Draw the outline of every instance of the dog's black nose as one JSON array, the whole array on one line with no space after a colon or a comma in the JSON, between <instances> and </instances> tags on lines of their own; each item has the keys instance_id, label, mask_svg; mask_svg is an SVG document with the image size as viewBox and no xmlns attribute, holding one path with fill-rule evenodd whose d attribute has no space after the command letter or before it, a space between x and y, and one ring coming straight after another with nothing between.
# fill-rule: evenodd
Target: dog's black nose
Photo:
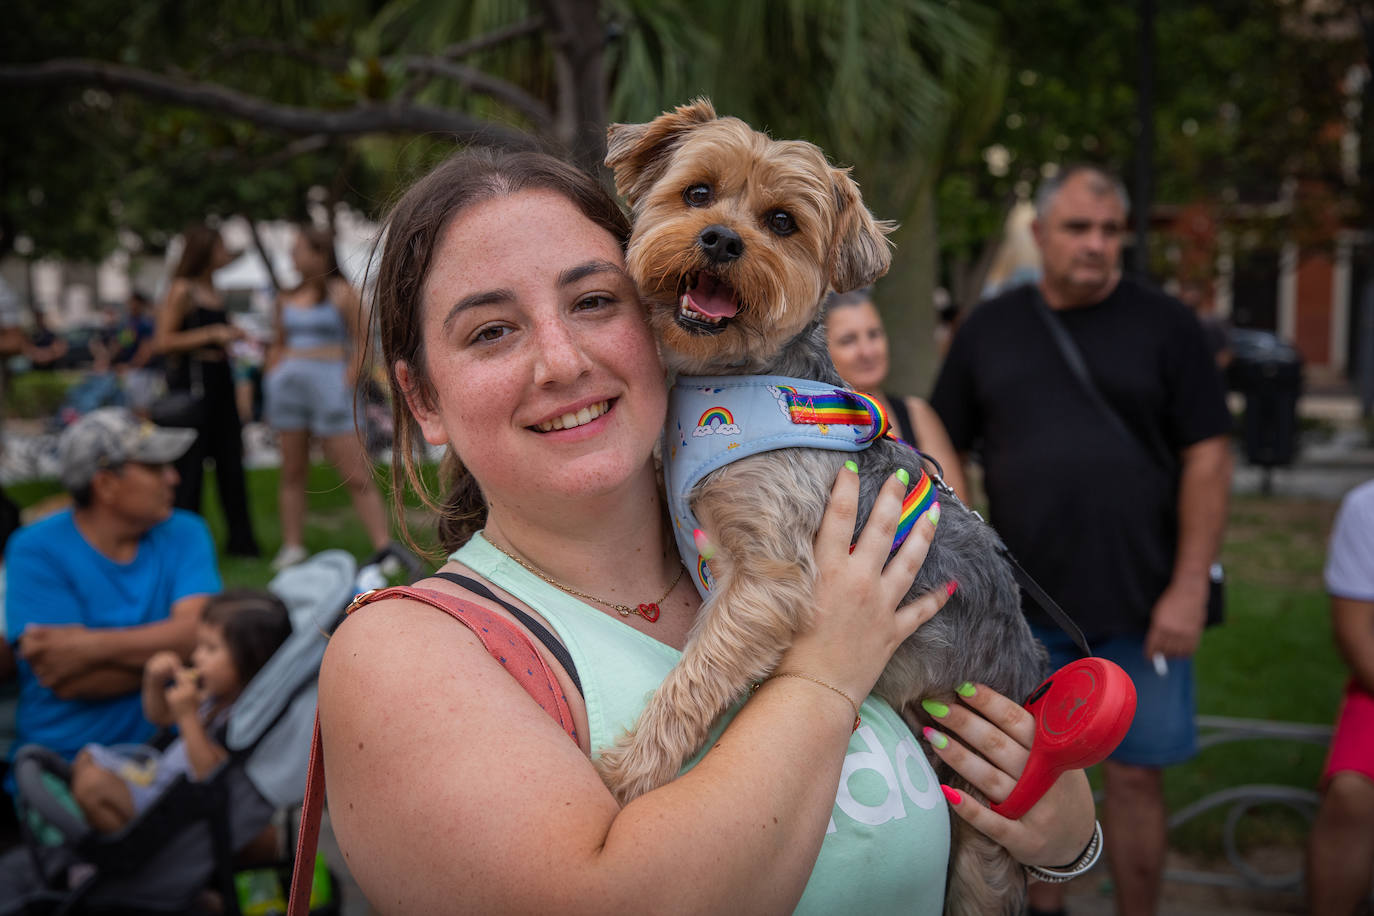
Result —
<instances>
[{"instance_id":1,"label":"dog's black nose","mask_svg":"<svg viewBox=\"0 0 1374 916\"><path fill-rule=\"evenodd\" d=\"M744 252L744 242L734 230L722 225L714 224L705 228L699 233L698 242L708 259L717 263L725 263L738 259Z\"/></svg>"}]
</instances>

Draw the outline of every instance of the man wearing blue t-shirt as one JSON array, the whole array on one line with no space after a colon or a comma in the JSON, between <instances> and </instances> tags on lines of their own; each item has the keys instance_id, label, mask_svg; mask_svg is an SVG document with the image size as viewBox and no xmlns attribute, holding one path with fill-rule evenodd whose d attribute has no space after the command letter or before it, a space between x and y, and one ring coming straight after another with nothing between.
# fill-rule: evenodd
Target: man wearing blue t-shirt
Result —
<instances>
[{"instance_id":1,"label":"man wearing blue t-shirt","mask_svg":"<svg viewBox=\"0 0 1374 916\"><path fill-rule=\"evenodd\" d=\"M27 743L43 744L70 759L85 743L117 744L147 741L154 729L142 715L140 692L142 664L161 649L188 655L203 605L221 586L211 537L205 523L195 514L172 509L177 475L171 463L188 449L195 431L154 427L122 408L105 408L88 413L65 431L57 446L62 480L75 506L16 531L7 546L6 641L17 646L20 685L15 748Z\"/></svg>"}]
</instances>

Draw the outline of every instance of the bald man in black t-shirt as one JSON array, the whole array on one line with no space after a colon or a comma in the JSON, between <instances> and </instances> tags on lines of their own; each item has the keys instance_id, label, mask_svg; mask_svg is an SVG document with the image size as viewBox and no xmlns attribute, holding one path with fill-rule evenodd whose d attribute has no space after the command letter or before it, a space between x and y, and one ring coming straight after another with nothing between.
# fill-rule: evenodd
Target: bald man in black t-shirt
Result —
<instances>
[{"instance_id":1,"label":"bald man in black t-shirt","mask_svg":"<svg viewBox=\"0 0 1374 916\"><path fill-rule=\"evenodd\" d=\"M1218 375L1195 317L1179 302L1121 273L1120 254L1128 201L1119 181L1093 167L1065 168L1039 192L1034 233L1044 261L1040 284L1014 289L975 308L956 334L930 400L963 458L975 447L980 454L992 522L1024 567L1078 621L1097 653L1122 665L1137 685L1139 703L1132 731L1105 766L1105 841L1114 876L1118 914L1155 913L1167 841L1161 767L1186 760L1196 752L1191 660L1204 627L1211 566L1217 556L1225 523L1231 471L1229 417ZM1077 655L1071 643L1032 605L1026 613L1058 665ZM1032 913L1063 911L1062 885L1034 884L1031 889ZM1056 321L1076 348L1097 394L1091 394L1054 338Z\"/></svg>"}]
</instances>

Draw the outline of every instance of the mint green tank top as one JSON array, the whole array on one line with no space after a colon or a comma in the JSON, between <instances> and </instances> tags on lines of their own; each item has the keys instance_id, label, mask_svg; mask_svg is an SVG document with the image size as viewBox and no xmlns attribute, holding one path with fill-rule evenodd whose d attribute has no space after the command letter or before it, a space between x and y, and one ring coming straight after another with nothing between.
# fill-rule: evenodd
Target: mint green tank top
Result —
<instances>
[{"instance_id":1,"label":"mint green tank top","mask_svg":"<svg viewBox=\"0 0 1374 916\"><path fill-rule=\"evenodd\" d=\"M819 856L796 913L941 914L949 849L950 815L935 775L910 730L886 702L870 695L861 706L862 724L850 739L835 804ZM652 693L681 658L681 653L542 581L496 549L480 533L450 556L538 611L569 650L582 683L593 756L634 724ZM708 749L736 712L731 708L716 725Z\"/></svg>"}]
</instances>

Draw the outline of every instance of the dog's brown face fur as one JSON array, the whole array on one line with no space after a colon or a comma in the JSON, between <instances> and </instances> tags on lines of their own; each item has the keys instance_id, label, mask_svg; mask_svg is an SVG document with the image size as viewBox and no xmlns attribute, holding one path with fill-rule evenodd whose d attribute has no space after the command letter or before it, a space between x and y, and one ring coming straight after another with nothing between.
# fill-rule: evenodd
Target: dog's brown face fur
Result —
<instances>
[{"instance_id":1,"label":"dog's brown face fur","mask_svg":"<svg viewBox=\"0 0 1374 916\"><path fill-rule=\"evenodd\" d=\"M891 227L873 220L847 171L830 166L820 148L802 141L774 141L736 118L718 118L709 102L702 99L643 124L611 126L606 163L614 170L616 186L634 210L634 228L627 251L628 267L650 309L650 317L671 368L688 373L758 371L814 319L828 289L851 290L869 284L888 270L890 255L885 236Z\"/></svg>"}]
</instances>

